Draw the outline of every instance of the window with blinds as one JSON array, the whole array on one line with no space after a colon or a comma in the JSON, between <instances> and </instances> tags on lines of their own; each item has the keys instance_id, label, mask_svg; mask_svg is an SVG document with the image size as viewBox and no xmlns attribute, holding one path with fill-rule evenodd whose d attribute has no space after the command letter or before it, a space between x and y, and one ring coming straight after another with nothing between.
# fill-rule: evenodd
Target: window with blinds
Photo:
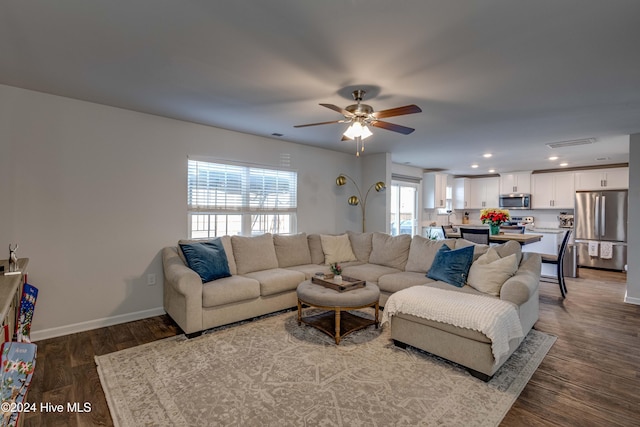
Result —
<instances>
[{"instance_id":1,"label":"window with blinds","mask_svg":"<svg viewBox=\"0 0 640 427\"><path fill-rule=\"evenodd\" d=\"M187 191L188 195L188 208L191 238L207 238L225 235L256 235L266 233L294 233L296 229L297 195L297 173L289 170L281 170L245 165L214 163L189 159Z\"/></svg>"}]
</instances>

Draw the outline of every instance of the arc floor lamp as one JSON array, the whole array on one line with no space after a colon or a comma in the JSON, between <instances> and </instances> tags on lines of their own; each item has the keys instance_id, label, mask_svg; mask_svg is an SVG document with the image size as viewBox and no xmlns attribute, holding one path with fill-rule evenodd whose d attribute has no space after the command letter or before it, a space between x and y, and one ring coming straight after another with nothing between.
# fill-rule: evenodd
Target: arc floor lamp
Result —
<instances>
[{"instance_id":1,"label":"arc floor lamp","mask_svg":"<svg viewBox=\"0 0 640 427\"><path fill-rule=\"evenodd\" d=\"M354 179L349 176L345 174L340 174L336 179L336 186L342 186L346 184L348 178L354 184L359 196L353 195L348 198L348 204L352 206L360 206L362 213L362 232L366 232L366 204L368 196L371 190L375 188L375 192L384 192L386 189L386 185L384 182L380 181L373 184L369 187L363 199L362 194L357 184Z\"/></svg>"}]
</instances>

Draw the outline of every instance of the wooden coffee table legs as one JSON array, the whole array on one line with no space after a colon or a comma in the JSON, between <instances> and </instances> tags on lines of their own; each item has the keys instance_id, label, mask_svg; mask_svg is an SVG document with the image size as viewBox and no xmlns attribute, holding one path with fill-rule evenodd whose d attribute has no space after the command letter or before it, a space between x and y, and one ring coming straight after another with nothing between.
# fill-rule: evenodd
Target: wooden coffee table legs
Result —
<instances>
[{"instance_id":1,"label":"wooden coffee table legs","mask_svg":"<svg viewBox=\"0 0 640 427\"><path fill-rule=\"evenodd\" d=\"M371 304L359 307L327 307L312 305L298 299L298 324L304 323L321 331L334 338L336 345L340 343L341 338L357 330L373 325L378 329L379 321L379 302L377 301ZM349 313L348 310L354 310L369 307L375 308L375 319L369 319ZM302 317L302 305L327 310L327 311L314 315L306 317Z\"/></svg>"}]
</instances>

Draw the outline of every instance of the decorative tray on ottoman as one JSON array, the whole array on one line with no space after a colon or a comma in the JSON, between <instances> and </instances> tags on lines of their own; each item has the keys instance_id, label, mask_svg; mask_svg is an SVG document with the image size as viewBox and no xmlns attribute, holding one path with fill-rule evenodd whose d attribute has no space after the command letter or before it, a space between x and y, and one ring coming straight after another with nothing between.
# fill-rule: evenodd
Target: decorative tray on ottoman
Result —
<instances>
[{"instance_id":1,"label":"decorative tray on ottoman","mask_svg":"<svg viewBox=\"0 0 640 427\"><path fill-rule=\"evenodd\" d=\"M312 283L313 283L341 292L349 291L355 289L365 287L366 281L353 278L345 276L342 276L342 280L338 282L334 279L333 275L329 275L317 274L311 278Z\"/></svg>"}]
</instances>

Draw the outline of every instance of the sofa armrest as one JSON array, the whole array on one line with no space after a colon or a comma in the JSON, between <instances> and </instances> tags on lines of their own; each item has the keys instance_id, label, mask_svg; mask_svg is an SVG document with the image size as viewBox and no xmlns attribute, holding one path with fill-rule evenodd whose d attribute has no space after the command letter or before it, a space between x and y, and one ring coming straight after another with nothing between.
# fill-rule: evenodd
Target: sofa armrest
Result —
<instances>
[{"instance_id":1,"label":"sofa armrest","mask_svg":"<svg viewBox=\"0 0 640 427\"><path fill-rule=\"evenodd\" d=\"M536 290L538 290L541 273L541 257L539 253L524 252L522 260L516 274L507 280L503 285L500 292L500 299L512 302L518 305L521 305L529 300L533 295L537 295Z\"/></svg>"},{"instance_id":2,"label":"sofa armrest","mask_svg":"<svg viewBox=\"0 0 640 427\"><path fill-rule=\"evenodd\" d=\"M183 295L202 295L202 280L198 274L193 270L186 266L178 254L176 249L172 247L163 248L163 267L165 282L171 286L176 291Z\"/></svg>"},{"instance_id":3,"label":"sofa armrest","mask_svg":"<svg viewBox=\"0 0 640 427\"><path fill-rule=\"evenodd\" d=\"M164 293L163 297L165 310L182 329L186 333L192 333L202 330L202 301L203 284L200 276L186 265L184 263L178 254L176 247L165 247L162 251L163 268L164 276Z\"/></svg>"}]
</instances>

